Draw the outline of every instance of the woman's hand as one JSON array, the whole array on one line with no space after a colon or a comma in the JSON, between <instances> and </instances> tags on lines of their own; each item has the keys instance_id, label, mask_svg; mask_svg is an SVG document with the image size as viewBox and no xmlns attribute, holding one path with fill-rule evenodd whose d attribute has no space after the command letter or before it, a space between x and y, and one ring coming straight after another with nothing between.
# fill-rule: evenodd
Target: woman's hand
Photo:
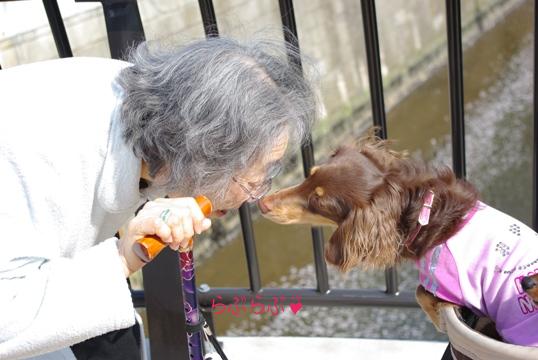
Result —
<instances>
[{"instance_id":1,"label":"woman's hand","mask_svg":"<svg viewBox=\"0 0 538 360\"><path fill-rule=\"evenodd\" d=\"M189 240L194 234L198 234L210 228L211 224L211 220L205 217L194 198L162 198L148 202L128 224L126 233L119 239L118 244L119 253L124 265L125 276L128 276L142 267L144 263L133 251L134 242L148 235L156 235L173 250L177 250L188 246Z\"/></svg>"}]
</instances>

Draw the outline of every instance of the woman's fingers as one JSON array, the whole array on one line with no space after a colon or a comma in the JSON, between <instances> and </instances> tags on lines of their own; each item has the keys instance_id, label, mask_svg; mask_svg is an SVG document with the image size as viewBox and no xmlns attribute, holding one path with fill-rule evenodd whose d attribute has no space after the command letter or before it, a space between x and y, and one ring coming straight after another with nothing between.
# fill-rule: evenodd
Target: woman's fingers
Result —
<instances>
[{"instance_id":1,"label":"woman's fingers","mask_svg":"<svg viewBox=\"0 0 538 360\"><path fill-rule=\"evenodd\" d=\"M162 198L148 203L139 214L137 223L139 227L136 232L141 237L148 235L156 235L160 237L162 241L169 245L171 249L176 250L180 248L186 248L189 244L189 240L196 234L203 232L211 227L211 220L205 217L194 198L188 198L166 199ZM153 225L149 219L152 219Z\"/></svg>"},{"instance_id":2,"label":"woman's fingers","mask_svg":"<svg viewBox=\"0 0 538 360\"><path fill-rule=\"evenodd\" d=\"M210 228L212 224L211 219L207 218L205 218L202 222L202 232L208 230Z\"/></svg>"},{"instance_id":3,"label":"woman's fingers","mask_svg":"<svg viewBox=\"0 0 538 360\"><path fill-rule=\"evenodd\" d=\"M147 203L144 207L129 223L126 234L118 240L118 247L120 255L125 265L125 274L127 276L141 267L143 263L133 249L133 244L137 241L149 235L156 235L165 243L175 250L189 247L190 239L196 233L200 233L210 228L211 224L210 219L205 218L194 198L179 198L177 199L158 199Z\"/></svg>"},{"instance_id":4,"label":"woman's fingers","mask_svg":"<svg viewBox=\"0 0 538 360\"><path fill-rule=\"evenodd\" d=\"M170 227L159 218L149 217L143 217L130 222L129 227L130 227L129 232L133 234L135 237L139 238L143 237L147 235L156 235L164 241L168 241L171 236L171 231Z\"/></svg>"},{"instance_id":5,"label":"woman's fingers","mask_svg":"<svg viewBox=\"0 0 538 360\"><path fill-rule=\"evenodd\" d=\"M184 222L186 218L190 218L188 215L188 211L183 211L183 213L177 217L177 221L173 224L171 225L172 233L172 242L170 245L171 249L176 250L179 248L186 235L187 235L183 227L183 222Z\"/></svg>"},{"instance_id":6,"label":"woman's fingers","mask_svg":"<svg viewBox=\"0 0 538 360\"><path fill-rule=\"evenodd\" d=\"M203 223L205 217L200 208L198 204L194 198L159 198L154 201L154 203L163 206L167 207L171 209L188 209L192 220L194 233L199 234L208 229Z\"/></svg>"},{"instance_id":7,"label":"woman's fingers","mask_svg":"<svg viewBox=\"0 0 538 360\"><path fill-rule=\"evenodd\" d=\"M212 222L204 216L197 203L193 198L181 198L179 199L160 199L156 200L160 207L167 207L162 211L166 211L166 224L171 228L171 238L168 245L174 250L188 247L191 239L195 234L199 234L204 231L210 228Z\"/></svg>"},{"instance_id":8,"label":"woman's fingers","mask_svg":"<svg viewBox=\"0 0 538 360\"><path fill-rule=\"evenodd\" d=\"M195 232L194 227L194 223L193 219L187 216L186 216L181 220L183 220L181 225L183 230L184 239L182 239L180 246L185 248L188 244L188 240L193 237Z\"/></svg>"},{"instance_id":9,"label":"woman's fingers","mask_svg":"<svg viewBox=\"0 0 538 360\"><path fill-rule=\"evenodd\" d=\"M155 228L155 232L154 234L158 236L162 241L166 242L170 242L172 239L172 233L171 229L162 219L158 218L156 218L155 220L154 218Z\"/></svg>"},{"instance_id":10,"label":"woman's fingers","mask_svg":"<svg viewBox=\"0 0 538 360\"><path fill-rule=\"evenodd\" d=\"M175 211L171 211L167 209L163 211L168 211L169 215L165 217L166 223L165 221L166 226L168 226L170 230L170 234L168 238L162 240L166 243L173 249L174 249L175 245L174 238L178 237L177 230L177 226L181 221L180 215ZM162 215L160 218L162 222L163 221L162 219Z\"/></svg>"}]
</instances>

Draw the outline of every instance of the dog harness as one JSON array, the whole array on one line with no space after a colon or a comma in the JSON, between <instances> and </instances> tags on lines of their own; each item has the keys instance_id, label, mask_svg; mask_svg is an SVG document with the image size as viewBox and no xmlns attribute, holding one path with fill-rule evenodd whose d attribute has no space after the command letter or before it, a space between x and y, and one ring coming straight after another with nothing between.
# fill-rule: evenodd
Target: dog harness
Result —
<instances>
[{"instance_id":1,"label":"dog harness","mask_svg":"<svg viewBox=\"0 0 538 360\"><path fill-rule=\"evenodd\" d=\"M415 263L419 271L419 281L429 292L442 299L468 308L478 315L490 317L496 324L497 330L504 340L510 343L528 346L538 346L538 308L520 285L522 277L538 273L538 235L523 223L481 202L477 202L475 206L466 216L458 232L445 242L431 249Z\"/></svg>"}]
</instances>

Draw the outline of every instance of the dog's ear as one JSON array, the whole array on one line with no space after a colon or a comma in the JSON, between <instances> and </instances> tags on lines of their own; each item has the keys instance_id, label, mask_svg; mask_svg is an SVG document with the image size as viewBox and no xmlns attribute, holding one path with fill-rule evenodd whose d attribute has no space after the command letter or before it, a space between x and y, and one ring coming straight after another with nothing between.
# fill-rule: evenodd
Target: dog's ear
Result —
<instances>
[{"instance_id":1,"label":"dog's ear","mask_svg":"<svg viewBox=\"0 0 538 360\"><path fill-rule=\"evenodd\" d=\"M334 232L325 251L326 260L330 263L337 266L341 272L345 272L358 265L365 268L380 268L394 265L398 261L401 242L401 236L398 231L398 222L400 211L400 198L389 191L384 191L379 194L365 207L352 209L344 220Z\"/></svg>"},{"instance_id":2,"label":"dog's ear","mask_svg":"<svg viewBox=\"0 0 538 360\"><path fill-rule=\"evenodd\" d=\"M345 272L358 264L358 258L353 245L357 210L353 209L338 227L330 238L328 246L325 249L325 258L329 263L338 267L340 271Z\"/></svg>"}]
</instances>

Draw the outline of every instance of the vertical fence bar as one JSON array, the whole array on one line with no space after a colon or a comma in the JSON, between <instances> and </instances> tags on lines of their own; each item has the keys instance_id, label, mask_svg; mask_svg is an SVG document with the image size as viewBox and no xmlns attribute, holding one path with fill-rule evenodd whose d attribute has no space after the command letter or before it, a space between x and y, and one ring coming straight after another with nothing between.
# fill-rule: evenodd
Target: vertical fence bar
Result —
<instances>
[{"instance_id":1,"label":"vertical fence bar","mask_svg":"<svg viewBox=\"0 0 538 360\"><path fill-rule=\"evenodd\" d=\"M199 6L205 33L207 38L214 37L218 36L218 27L216 17L212 0L199 0Z\"/></svg>"},{"instance_id":2,"label":"vertical fence bar","mask_svg":"<svg viewBox=\"0 0 538 360\"><path fill-rule=\"evenodd\" d=\"M239 210L246 257L249 276L250 290L256 293L261 289L261 278L254 235L251 214L249 205L245 203L241 206Z\"/></svg>"},{"instance_id":3,"label":"vertical fence bar","mask_svg":"<svg viewBox=\"0 0 538 360\"><path fill-rule=\"evenodd\" d=\"M133 45L141 42L145 40L145 35L138 5L136 0L75 0L75 2L94 2L98 1L102 4L107 33L107 37L112 58L117 59L123 59L128 49Z\"/></svg>"},{"instance_id":4,"label":"vertical fence bar","mask_svg":"<svg viewBox=\"0 0 538 360\"><path fill-rule=\"evenodd\" d=\"M43 0L43 3L48 20L58 53L60 58L73 57L72 52L62 17L56 0Z\"/></svg>"},{"instance_id":5,"label":"vertical fence bar","mask_svg":"<svg viewBox=\"0 0 538 360\"><path fill-rule=\"evenodd\" d=\"M240 207L239 212L245 249L249 278L250 289L254 292L260 291L261 287L261 279L254 234L251 214L249 205L245 203ZM199 6L206 36L208 38L217 37L219 34L212 0L199 0Z\"/></svg>"},{"instance_id":6,"label":"vertical fence bar","mask_svg":"<svg viewBox=\"0 0 538 360\"><path fill-rule=\"evenodd\" d=\"M387 138L387 130L381 69L378 35L375 6L375 0L361 0L361 8L365 40L369 79L370 94L373 122L377 129L377 136L383 139ZM386 292L390 294L398 294L398 277L397 270L391 267L385 270Z\"/></svg>"},{"instance_id":7,"label":"vertical fence bar","mask_svg":"<svg viewBox=\"0 0 538 360\"><path fill-rule=\"evenodd\" d=\"M533 138L534 150L532 154L533 158L532 179L532 191L533 195L532 200L532 226L534 231L538 231L538 164L538 6L535 1L534 6L534 78L534 136Z\"/></svg>"},{"instance_id":8,"label":"vertical fence bar","mask_svg":"<svg viewBox=\"0 0 538 360\"><path fill-rule=\"evenodd\" d=\"M452 144L453 168L455 173L458 178L466 178L465 145L464 110L464 96L462 48L461 35L461 21L460 0L446 0L447 26L448 57L449 65L450 108L452 128Z\"/></svg>"},{"instance_id":9,"label":"vertical fence bar","mask_svg":"<svg viewBox=\"0 0 538 360\"><path fill-rule=\"evenodd\" d=\"M112 1L101 0L105 17L106 26L108 37L109 45L111 53L111 57L117 59L122 59L130 47L145 40L145 36L141 18L136 0Z\"/></svg>"},{"instance_id":10,"label":"vertical fence bar","mask_svg":"<svg viewBox=\"0 0 538 360\"><path fill-rule=\"evenodd\" d=\"M317 290L322 293L327 293L329 290L329 284L327 266L324 257L324 242L322 229L318 227L311 227L313 246L314 260L316 272ZM298 36L294 11L293 0L279 0L279 6L284 33L284 38L285 42L299 49ZM311 133L306 144L302 146L301 150L303 162L303 169L305 178L309 175L310 169L314 164L314 153ZM289 56L289 61L294 63L302 69L302 65L300 57Z\"/></svg>"},{"instance_id":11,"label":"vertical fence bar","mask_svg":"<svg viewBox=\"0 0 538 360\"><path fill-rule=\"evenodd\" d=\"M378 136L383 139L387 139L387 129L382 78L380 60L379 44L378 37L375 4L375 0L361 0L361 7L366 48L366 52L369 76L369 81L371 104L374 125L378 128Z\"/></svg>"}]
</instances>

